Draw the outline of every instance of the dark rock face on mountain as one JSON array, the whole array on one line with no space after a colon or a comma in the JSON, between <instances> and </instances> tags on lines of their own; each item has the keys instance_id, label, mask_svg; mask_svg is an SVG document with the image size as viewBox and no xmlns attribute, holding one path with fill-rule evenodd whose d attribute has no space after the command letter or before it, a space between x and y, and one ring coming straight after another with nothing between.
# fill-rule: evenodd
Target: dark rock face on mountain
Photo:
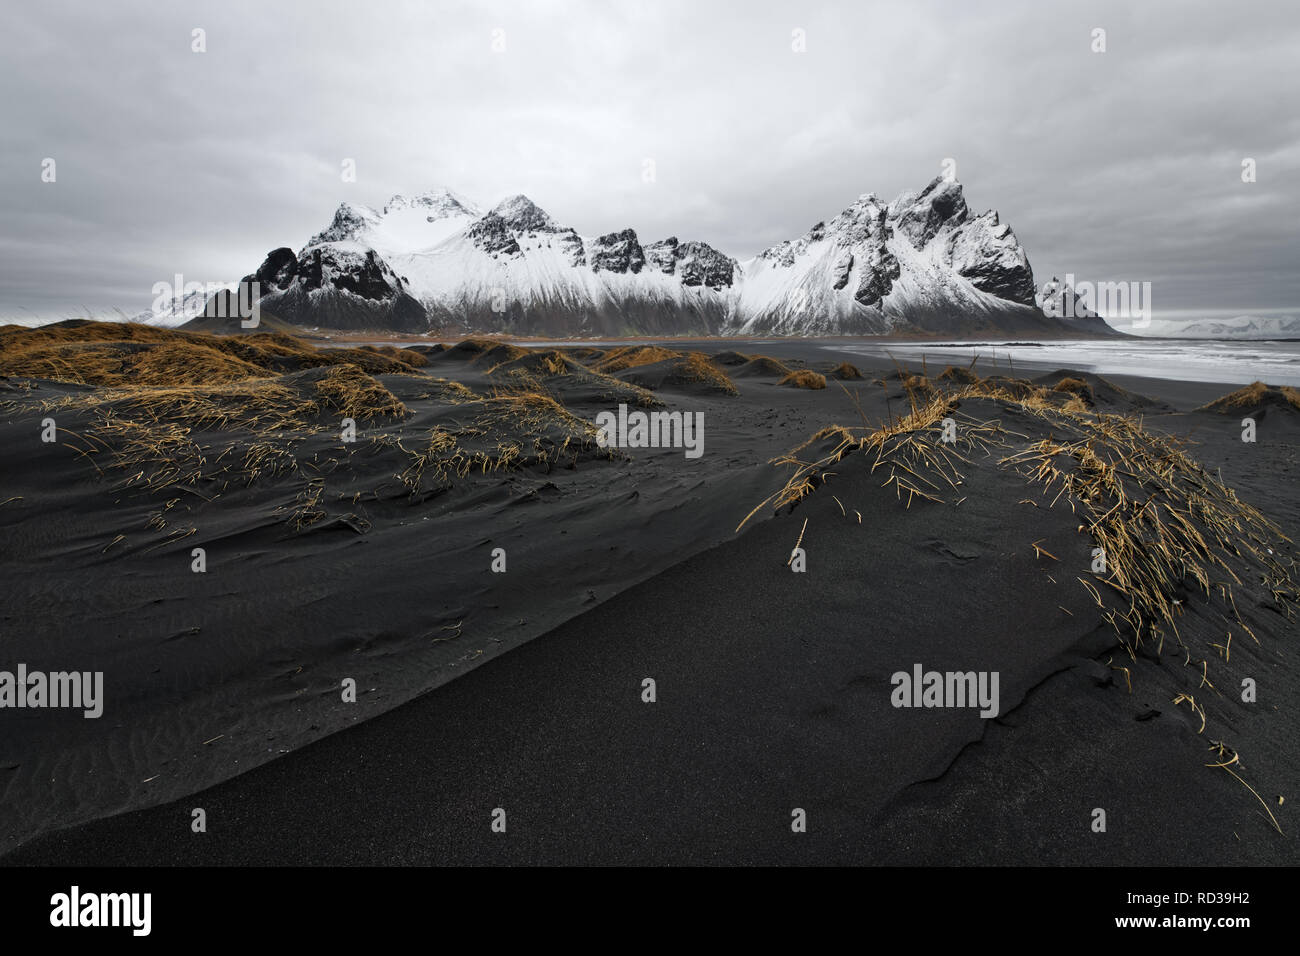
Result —
<instances>
[{"instance_id":1,"label":"dark rock face on mountain","mask_svg":"<svg viewBox=\"0 0 1300 956\"><path fill-rule=\"evenodd\" d=\"M733 284L736 267L736 262L704 243L695 241L680 242L675 236L646 245L643 250L648 267L666 275L677 275L685 287L704 286L717 290L728 288Z\"/></svg>"},{"instance_id":2,"label":"dark rock face on mountain","mask_svg":"<svg viewBox=\"0 0 1300 956\"><path fill-rule=\"evenodd\" d=\"M491 211L490 215L497 215L513 232L531 233L535 234L561 231L550 216L524 195L516 195L500 203Z\"/></svg>"},{"instance_id":3,"label":"dark rock face on mountain","mask_svg":"<svg viewBox=\"0 0 1300 956\"><path fill-rule=\"evenodd\" d=\"M702 285L717 290L731 287L734 280L736 262L704 243L696 241L681 242L677 249L678 272L685 286L697 286Z\"/></svg>"},{"instance_id":4,"label":"dark rock face on mountain","mask_svg":"<svg viewBox=\"0 0 1300 956\"><path fill-rule=\"evenodd\" d=\"M328 283L333 289L345 291L369 300L378 300L390 297L401 290L401 281L373 250L368 250L358 258L341 253L331 246L318 246L307 250L298 264L298 274L305 289L311 291L320 289Z\"/></svg>"},{"instance_id":5,"label":"dark rock face on mountain","mask_svg":"<svg viewBox=\"0 0 1300 956\"><path fill-rule=\"evenodd\" d=\"M913 200L902 205L894 219L893 225L897 232L907 237L917 249L923 248L945 225L956 226L965 221L969 213L960 185L955 182L947 182L937 177Z\"/></svg>"},{"instance_id":6,"label":"dark rock face on mountain","mask_svg":"<svg viewBox=\"0 0 1300 956\"><path fill-rule=\"evenodd\" d=\"M644 252L633 229L625 229L620 232L607 234L593 241L590 252L590 264L593 271L605 271L617 273L639 273L646 263Z\"/></svg>"},{"instance_id":7,"label":"dark rock face on mountain","mask_svg":"<svg viewBox=\"0 0 1300 956\"><path fill-rule=\"evenodd\" d=\"M832 268L832 289L837 291L843 289L847 284L854 266L855 258L851 251L845 250L836 260Z\"/></svg>"},{"instance_id":8,"label":"dark rock face on mountain","mask_svg":"<svg viewBox=\"0 0 1300 956\"><path fill-rule=\"evenodd\" d=\"M862 268L858 285L854 293L854 300L864 306L874 306L883 300L892 290L894 281L900 277L901 268L897 260L883 246L873 250L873 254L867 264Z\"/></svg>"},{"instance_id":9,"label":"dark rock face on mountain","mask_svg":"<svg viewBox=\"0 0 1300 956\"><path fill-rule=\"evenodd\" d=\"M570 267L582 267L588 265L583 241L572 228L557 234L556 241L557 246L564 255L566 261Z\"/></svg>"},{"instance_id":10,"label":"dark rock face on mountain","mask_svg":"<svg viewBox=\"0 0 1300 956\"><path fill-rule=\"evenodd\" d=\"M975 288L1008 301L1025 305L1034 305L1036 292L1033 274L1008 225L1000 224L998 214L990 211L961 225L949 238L949 256L958 274L968 279Z\"/></svg>"},{"instance_id":11,"label":"dark rock face on mountain","mask_svg":"<svg viewBox=\"0 0 1300 956\"><path fill-rule=\"evenodd\" d=\"M676 237L669 238L645 245L643 249L646 263L648 267L667 275L673 275L676 269L677 253L679 243Z\"/></svg>"},{"instance_id":12,"label":"dark rock face on mountain","mask_svg":"<svg viewBox=\"0 0 1300 956\"><path fill-rule=\"evenodd\" d=\"M494 212L490 212L469 227L467 237L480 249L489 254L512 256L519 254L520 248L514 234L505 220Z\"/></svg>"},{"instance_id":13,"label":"dark rock face on mountain","mask_svg":"<svg viewBox=\"0 0 1300 956\"><path fill-rule=\"evenodd\" d=\"M355 240L362 233L376 223L377 217L372 210L364 209L345 202L339 206L330 225L308 242L308 246L317 245L323 243Z\"/></svg>"},{"instance_id":14,"label":"dark rock face on mountain","mask_svg":"<svg viewBox=\"0 0 1300 956\"><path fill-rule=\"evenodd\" d=\"M298 273L298 260L293 251L285 246L271 251L253 276L260 285L263 292L282 291L290 285Z\"/></svg>"},{"instance_id":15,"label":"dark rock face on mountain","mask_svg":"<svg viewBox=\"0 0 1300 956\"><path fill-rule=\"evenodd\" d=\"M211 329L213 318L229 318L230 332L238 329L240 314L234 305L252 299L243 289L253 282L260 293L257 303L260 310L290 324L339 329L385 329L418 332L428 330L428 316L422 305L403 290L403 283L373 249L357 253L330 243L304 248L301 259L286 247L271 251L256 272L239 283L239 296L223 293L208 302L204 315L186 325Z\"/></svg>"}]
</instances>

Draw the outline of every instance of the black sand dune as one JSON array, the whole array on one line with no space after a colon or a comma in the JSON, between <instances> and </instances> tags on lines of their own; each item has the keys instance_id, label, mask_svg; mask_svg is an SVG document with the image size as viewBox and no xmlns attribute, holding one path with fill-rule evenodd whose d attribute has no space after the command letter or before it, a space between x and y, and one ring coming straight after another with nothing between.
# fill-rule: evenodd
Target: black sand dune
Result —
<instances>
[{"instance_id":1,"label":"black sand dune","mask_svg":"<svg viewBox=\"0 0 1300 956\"><path fill-rule=\"evenodd\" d=\"M738 394L736 386L729 376L706 359L703 354L698 352L633 366L615 373L620 379L641 387L655 390L668 389L692 396L733 396Z\"/></svg>"},{"instance_id":2,"label":"black sand dune","mask_svg":"<svg viewBox=\"0 0 1300 956\"><path fill-rule=\"evenodd\" d=\"M1161 405L1075 372L966 395L927 418L925 406L967 384L930 367L925 389L886 366L820 390L780 387L719 361L737 395L701 386L688 359L468 343L424 355L428 366L349 375L342 397L379 410L352 448L337 440L337 410L319 400L286 450L297 464L223 489L127 486L93 442L99 411L75 403L103 390L12 376L0 398L11 467L0 506L8 602L4 664L104 670L110 699L99 722L38 711L2 711L3 861L10 863L1021 863L1292 864L1298 861L1291 810L1300 773L1293 585L1282 575L1293 567L1295 427L1270 417L1247 447L1236 425L1173 385L1162 385ZM1091 503L1060 491L1067 476L1098 490L1086 450L1098 412L1139 414L1160 455L1182 451L1205 469L1179 471L1178 485L1232 510L1217 476L1243 500L1224 556L1206 590L1189 574L1152 598L1177 624L1136 637L1120 624L1134 598L1092 582L1094 536L1079 530ZM705 412L707 454L689 462L679 449L597 449L582 429L622 388L671 410ZM893 707L891 675L922 669L999 673L999 716L985 720L972 708ZM450 434L465 460L424 456L446 479L402 483L426 436ZM763 349L783 364L829 375L844 356L793 343ZM960 457L927 471L943 416L959 422ZM87 437L72 447L39 445L39 420L52 400L60 427ZM309 398L329 367L273 376L274 386ZM199 445L255 443L256 423L201 432ZM1105 528L1138 528L1150 503L1135 497ZM887 446L853 447L881 422L894 422ZM341 702L338 683L350 675L361 691L356 705ZM1090 387L1096 407L1058 383L1073 377ZM189 571L191 547L208 548L208 572ZM1063 473L1052 485L1031 477L1044 460ZM1075 450L1044 457L1041 443L1063 445L1080 429ZM208 833L190 832L192 808L207 811ZM806 573L786 566L797 541L806 553ZM505 575L488 569L496 546L509 554ZM1239 700L1243 678L1259 683L1256 703ZM489 828L496 807L507 811L507 833ZM807 812L807 833L790 831L795 808ZM1125 487L1155 489L1165 478L1151 474ZM643 679L656 681L657 702L642 702ZM1095 809L1106 810L1107 832L1092 831ZM1190 436L1190 444L1165 447L1163 434ZM768 463L790 453L806 466Z\"/></svg>"},{"instance_id":3,"label":"black sand dune","mask_svg":"<svg viewBox=\"0 0 1300 956\"><path fill-rule=\"evenodd\" d=\"M756 378L782 379L792 371L787 367L773 359L762 356L755 356L743 364L730 370L729 374L734 378Z\"/></svg>"},{"instance_id":4,"label":"black sand dune","mask_svg":"<svg viewBox=\"0 0 1300 956\"><path fill-rule=\"evenodd\" d=\"M1057 391L1068 392L1079 395L1087 407L1118 414L1144 413L1167 413L1175 410L1168 403L1132 392L1095 373L1059 370L1036 378L1032 381Z\"/></svg>"}]
</instances>

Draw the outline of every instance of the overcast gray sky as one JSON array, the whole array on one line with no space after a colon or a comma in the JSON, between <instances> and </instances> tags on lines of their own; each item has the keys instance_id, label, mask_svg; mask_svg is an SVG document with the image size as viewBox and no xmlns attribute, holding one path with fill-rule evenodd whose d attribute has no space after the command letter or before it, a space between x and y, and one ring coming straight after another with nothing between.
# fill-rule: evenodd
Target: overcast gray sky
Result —
<instances>
[{"instance_id":1,"label":"overcast gray sky","mask_svg":"<svg viewBox=\"0 0 1300 956\"><path fill-rule=\"evenodd\" d=\"M181 272L190 281L236 280L275 246L300 247L344 199L379 206L392 194L444 185L486 204L519 191L585 235L632 226L646 242L671 234L704 240L741 259L832 216L865 191L887 198L925 185L951 156L974 211L996 208L1024 244L1040 285L1054 274L1108 281L1150 281L1157 316L1179 310L1241 313L1294 307L1300 294L1300 13L1292 2L825 2L381 2L40 2L11 7L1 36L0 317L149 307L152 285ZM1257 183L1242 183L1241 162L1257 161ZM356 160L357 182L341 182L341 162ZM206 30L206 53L191 52L193 29ZM1106 29L1106 53L1092 52L1094 27ZM56 161L56 182L40 181L46 157ZM655 182L643 182L644 160L655 161ZM804 30L806 53L794 51L794 30Z\"/></svg>"}]
</instances>

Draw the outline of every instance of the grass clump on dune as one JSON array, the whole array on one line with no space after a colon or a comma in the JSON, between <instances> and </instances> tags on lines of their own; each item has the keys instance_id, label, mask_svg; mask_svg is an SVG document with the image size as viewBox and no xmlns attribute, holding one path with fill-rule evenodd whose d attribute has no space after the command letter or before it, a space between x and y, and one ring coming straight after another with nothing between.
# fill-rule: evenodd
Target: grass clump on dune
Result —
<instances>
[{"instance_id":1,"label":"grass clump on dune","mask_svg":"<svg viewBox=\"0 0 1300 956\"><path fill-rule=\"evenodd\" d=\"M313 412L330 411L340 416L363 420L386 417L399 418L407 414L406 406L378 381L355 366L341 365L328 368L320 378L313 383L313 401L310 407Z\"/></svg>"},{"instance_id":2,"label":"grass clump on dune","mask_svg":"<svg viewBox=\"0 0 1300 956\"><path fill-rule=\"evenodd\" d=\"M610 374L641 366L653 364L670 359L682 357L683 353L656 346L630 346L612 349L604 354L601 358L591 363L591 368L602 373Z\"/></svg>"},{"instance_id":3,"label":"grass clump on dune","mask_svg":"<svg viewBox=\"0 0 1300 956\"><path fill-rule=\"evenodd\" d=\"M499 369L520 370L534 376L551 377L567 375L571 369L577 370L585 368L577 360L566 356L558 350L552 349L543 351L527 350L518 350L523 354L509 354L501 356L501 361L488 370L488 374L496 373Z\"/></svg>"},{"instance_id":4,"label":"grass clump on dune","mask_svg":"<svg viewBox=\"0 0 1300 956\"><path fill-rule=\"evenodd\" d=\"M1252 409L1271 404L1300 410L1300 390L1289 386L1275 388L1256 380L1251 384L1202 406L1201 410L1219 412L1235 412Z\"/></svg>"},{"instance_id":5,"label":"grass clump on dune","mask_svg":"<svg viewBox=\"0 0 1300 956\"><path fill-rule=\"evenodd\" d=\"M779 381L779 385L816 390L826 388L826 380L825 375L806 369L789 372Z\"/></svg>"},{"instance_id":6,"label":"grass clump on dune","mask_svg":"<svg viewBox=\"0 0 1300 956\"><path fill-rule=\"evenodd\" d=\"M861 373L854 365L845 361L836 366L831 373L834 378L841 380L856 380L864 378Z\"/></svg>"},{"instance_id":7,"label":"grass clump on dune","mask_svg":"<svg viewBox=\"0 0 1300 956\"><path fill-rule=\"evenodd\" d=\"M676 385L692 385L734 396L739 393L730 377L707 356L700 352L681 352L657 346L626 346L607 350L598 357L589 359L584 368L590 373L607 378L617 375L618 380L644 390ZM660 404L655 398L652 404Z\"/></svg>"},{"instance_id":8,"label":"grass clump on dune","mask_svg":"<svg viewBox=\"0 0 1300 956\"><path fill-rule=\"evenodd\" d=\"M970 368L949 365L937 377L940 382L965 385L978 384L981 380L980 376Z\"/></svg>"},{"instance_id":9,"label":"grass clump on dune","mask_svg":"<svg viewBox=\"0 0 1300 956\"><path fill-rule=\"evenodd\" d=\"M739 394L737 387L728 375L708 360L707 356L699 352L692 352L687 354L674 364L668 380L672 381L701 384L712 390L734 396Z\"/></svg>"},{"instance_id":10,"label":"grass clump on dune","mask_svg":"<svg viewBox=\"0 0 1300 956\"><path fill-rule=\"evenodd\" d=\"M1064 377L1057 382L1051 391L1058 392L1065 392L1077 394L1083 396L1090 396L1094 393L1091 384L1082 379L1074 377Z\"/></svg>"}]
</instances>

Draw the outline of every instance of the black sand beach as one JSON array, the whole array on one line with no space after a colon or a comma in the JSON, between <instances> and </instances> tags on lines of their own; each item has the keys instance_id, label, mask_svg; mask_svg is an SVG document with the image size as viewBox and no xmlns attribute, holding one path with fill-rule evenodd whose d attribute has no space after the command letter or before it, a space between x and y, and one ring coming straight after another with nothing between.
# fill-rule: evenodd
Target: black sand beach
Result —
<instances>
[{"instance_id":1,"label":"black sand beach","mask_svg":"<svg viewBox=\"0 0 1300 956\"><path fill-rule=\"evenodd\" d=\"M56 381L54 361L11 327L4 329L0 432L8 450L0 509L6 595L1 666L104 672L105 716L46 710L0 710L0 862L12 865L779 863L1280 865L1300 862L1291 815L1300 776L1295 588L1276 574L1292 568L1300 514L1293 494L1300 412L1281 392L1258 393L1247 406L1204 407L1238 387L1051 373L1011 382L1005 369L898 368L797 341L762 346L762 361L740 342L665 344L663 357L610 348L523 349L486 341L416 352L361 350L319 358L311 347L238 359L278 386L276 408L313 396L298 431L239 419L191 421L195 471L179 478L146 457L113 462L123 443L169 420L122 398L96 404L107 386ZM1086 502L1027 476L1029 450L1113 417L1140 423L1141 435L1180 436L1196 471L1189 517L1228 488L1259 513L1233 511L1222 533L1235 549L1202 588L1193 575L1165 582L1174 623L1136 638L1106 618L1133 610L1133 595L1092 583L1093 537L1081 528ZM962 438L956 480L879 466L878 448L856 448L807 472L811 485L780 508L762 504L792 472L774 463L832 425L929 441L941 424L918 413L977 380L988 394L964 393L950 413ZM585 423L618 406L704 414L704 454L689 459L680 448L601 448ZM998 712L893 706L891 676L914 669L999 674ZM464 455L411 480L410 464L430 435L453 434ZM114 354L125 390L148 370L130 357L159 347L144 333ZM1127 503L1137 523L1175 462L1125 480L1152 496ZM339 441L340 412L383 408L392 398L404 411L357 418L357 442ZM798 453L808 463L830 455L843 438L831 433ZM95 334L73 323L56 346L87 350ZM824 389L778 384L801 369L826 376ZM42 444L41 420L52 415L63 438ZM797 541L807 555L803 574L786 565ZM1257 419L1257 441L1241 441L1243 416ZM206 572L191 571L193 547L206 549ZM358 393L327 402L342 377ZM493 549L505 548L507 571L492 572ZM206 833L191 830L193 808L206 811ZM344 679L356 680L357 703L341 700ZM1257 699L1242 701L1242 680L1255 681ZM835 377L845 360L861 377Z\"/></svg>"}]
</instances>

